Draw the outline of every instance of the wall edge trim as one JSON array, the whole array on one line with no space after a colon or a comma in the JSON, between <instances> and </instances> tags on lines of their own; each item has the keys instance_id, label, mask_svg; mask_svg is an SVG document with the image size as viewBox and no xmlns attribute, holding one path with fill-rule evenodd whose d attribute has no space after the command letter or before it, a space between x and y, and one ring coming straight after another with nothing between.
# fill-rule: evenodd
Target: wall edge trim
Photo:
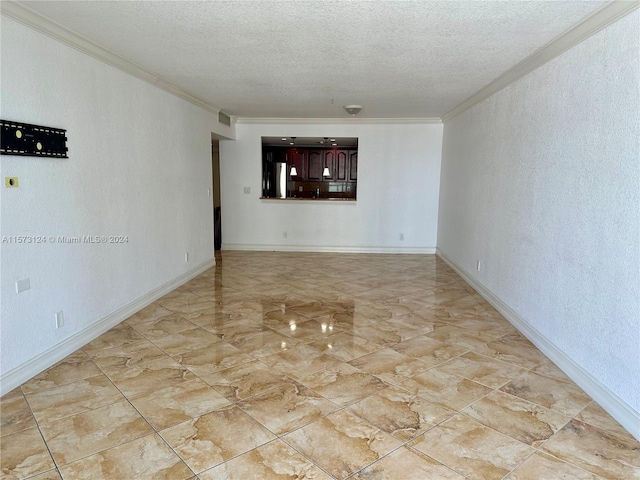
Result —
<instances>
[{"instance_id":1,"label":"wall edge trim","mask_svg":"<svg viewBox=\"0 0 640 480\"><path fill-rule=\"evenodd\" d=\"M545 355L628 431L637 439L640 440L640 412L636 411L607 387L585 370L562 351L499 298L484 286L464 269L452 260L438 247L435 254L446 263L489 303L495 308L521 333L526 337Z\"/></svg>"},{"instance_id":2,"label":"wall edge trim","mask_svg":"<svg viewBox=\"0 0 640 480\"><path fill-rule=\"evenodd\" d=\"M638 8L640 4L637 0L632 1L614 0L609 2L560 35L514 66L442 116L442 122L446 122L486 99L531 72L623 17Z\"/></svg>"},{"instance_id":3,"label":"wall edge trim","mask_svg":"<svg viewBox=\"0 0 640 480\"><path fill-rule=\"evenodd\" d=\"M13 0L2 0L0 9L1 14L81 52L122 71L201 108L217 115L221 109L195 96L156 73L100 45L48 18Z\"/></svg>"},{"instance_id":4,"label":"wall edge trim","mask_svg":"<svg viewBox=\"0 0 640 480\"><path fill-rule=\"evenodd\" d=\"M7 393L77 350L122 321L171 291L215 265L215 258L212 258L152 290L95 322L91 325L63 340L31 359L1 375L0 376L0 396Z\"/></svg>"},{"instance_id":5,"label":"wall edge trim","mask_svg":"<svg viewBox=\"0 0 640 480\"><path fill-rule=\"evenodd\" d=\"M365 246L331 246L309 245L283 245L261 244L244 244L222 243L222 250L247 251L297 252L334 253L367 253L390 254L429 254L431 255L436 253L436 247L387 247Z\"/></svg>"}]
</instances>

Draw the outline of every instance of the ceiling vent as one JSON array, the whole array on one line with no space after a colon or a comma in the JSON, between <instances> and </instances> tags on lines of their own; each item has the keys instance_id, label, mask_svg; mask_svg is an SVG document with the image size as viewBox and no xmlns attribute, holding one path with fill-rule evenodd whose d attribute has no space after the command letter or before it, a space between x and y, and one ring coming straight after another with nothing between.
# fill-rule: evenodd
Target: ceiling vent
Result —
<instances>
[{"instance_id":1,"label":"ceiling vent","mask_svg":"<svg viewBox=\"0 0 640 480\"><path fill-rule=\"evenodd\" d=\"M231 125L231 116L221 111L219 111L218 115L218 119L219 123L229 126Z\"/></svg>"}]
</instances>

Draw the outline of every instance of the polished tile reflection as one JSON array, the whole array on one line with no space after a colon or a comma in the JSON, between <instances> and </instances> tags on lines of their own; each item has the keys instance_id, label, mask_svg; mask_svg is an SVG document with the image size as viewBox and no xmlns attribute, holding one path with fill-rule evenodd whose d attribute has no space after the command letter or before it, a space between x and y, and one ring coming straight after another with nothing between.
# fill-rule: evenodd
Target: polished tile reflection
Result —
<instances>
[{"instance_id":1,"label":"polished tile reflection","mask_svg":"<svg viewBox=\"0 0 640 480\"><path fill-rule=\"evenodd\" d=\"M2 478L38 480L97 479L351 479L623 479L640 478L640 444L445 264L435 256L248 252L221 252L215 266L161 298L0 399Z\"/></svg>"}]
</instances>

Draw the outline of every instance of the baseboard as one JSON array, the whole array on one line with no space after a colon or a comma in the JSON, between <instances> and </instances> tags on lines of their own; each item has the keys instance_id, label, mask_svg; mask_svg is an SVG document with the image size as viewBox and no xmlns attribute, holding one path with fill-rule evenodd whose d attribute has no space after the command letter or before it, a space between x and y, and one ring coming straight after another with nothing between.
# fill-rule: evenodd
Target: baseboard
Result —
<instances>
[{"instance_id":1,"label":"baseboard","mask_svg":"<svg viewBox=\"0 0 640 480\"><path fill-rule=\"evenodd\" d=\"M222 243L222 250L266 251L289 252L305 252L328 253L365 253L388 254L436 254L436 247L382 247L360 246L331 246L309 245L281 245L259 244L238 244Z\"/></svg>"},{"instance_id":2,"label":"baseboard","mask_svg":"<svg viewBox=\"0 0 640 480\"><path fill-rule=\"evenodd\" d=\"M474 278L464 269L451 260L437 247L436 254L446 263L498 311L519 331L526 337L559 368L639 441L640 439L640 413L635 410L613 392L575 362L560 349L532 326L495 295Z\"/></svg>"},{"instance_id":3,"label":"baseboard","mask_svg":"<svg viewBox=\"0 0 640 480\"><path fill-rule=\"evenodd\" d=\"M147 293L64 340L31 359L0 376L0 395L7 393L77 350L122 321L171 291L215 265L215 258L212 258Z\"/></svg>"}]
</instances>

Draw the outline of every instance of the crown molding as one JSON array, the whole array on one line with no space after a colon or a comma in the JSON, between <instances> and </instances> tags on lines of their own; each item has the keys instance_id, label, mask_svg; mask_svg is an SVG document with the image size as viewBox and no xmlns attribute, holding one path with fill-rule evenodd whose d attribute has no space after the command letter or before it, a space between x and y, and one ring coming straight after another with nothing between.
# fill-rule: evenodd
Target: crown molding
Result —
<instances>
[{"instance_id":1,"label":"crown molding","mask_svg":"<svg viewBox=\"0 0 640 480\"><path fill-rule=\"evenodd\" d=\"M0 13L24 25L63 43L104 63L114 67L184 100L217 115L220 109L192 95L180 87L165 79L156 73L139 65L112 51L103 47L81 35L40 14L17 2L10 0L1 0L0 5Z\"/></svg>"},{"instance_id":2,"label":"crown molding","mask_svg":"<svg viewBox=\"0 0 640 480\"><path fill-rule=\"evenodd\" d=\"M441 124L442 120L437 117L407 118L327 118L285 118L281 117L267 118L239 117L236 120L238 124L319 124L414 124Z\"/></svg>"},{"instance_id":3,"label":"crown molding","mask_svg":"<svg viewBox=\"0 0 640 480\"><path fill-rule=\"evenodd\" d=\"M615 0L607 3L567 31L557 37L513 67L448 112L442 117L442 121L446 122L531 72L623 17L638 8L640 4L638 0L629 1Z\"/></svg>"}]
</instances>

